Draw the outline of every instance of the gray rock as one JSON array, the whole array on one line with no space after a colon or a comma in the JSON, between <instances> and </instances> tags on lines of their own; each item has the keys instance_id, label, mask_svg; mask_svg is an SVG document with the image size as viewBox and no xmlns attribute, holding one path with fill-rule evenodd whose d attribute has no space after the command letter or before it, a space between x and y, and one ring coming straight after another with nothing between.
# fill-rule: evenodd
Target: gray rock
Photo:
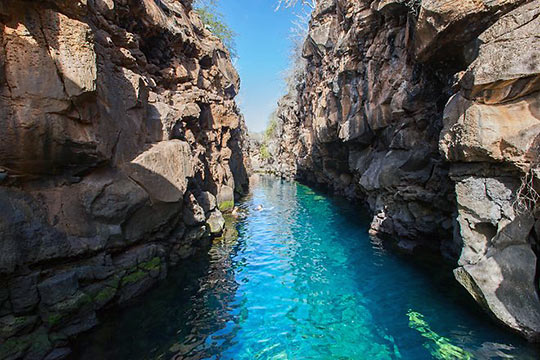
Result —
<instances>
[{"instance_id":1,"label":"gray rock","mask_svg":"<svg viewBox=\"0 0 540 360\"><path fill-rule=\"evenodd\" d=\"M222 213L218 210L217 209L211 213L207 220L207 225L209 230L212 235L216 235L220 234L223 230L225 225L225 220L223 217Z\"/></svg>"},{"instance_id":2,"label":"gray rock","mask_svg":"<svg viewBox=\"0 0 540 360\"><path fill-rule=\"evenodd\" d=\"M205 210L203 211L207 214L216 208L217 204L217 200L215 196L211 193L207 191L203 191L205 192L201 192L197 197L197 200L200 205Z\"/></svg>"},{"instance_id":3,"label":"gray rock","mask_svg":"<svg viewBox=\"0 0 540 360\"><path fill-rule=\"evenodd\" d=\"M500 321L531 340L540 341L540 303L537 290L538 285L535 280L536 266L536 257L529 245L515 245L506 248L490 257L485 258L473 265L466 265L455 270L455 275L458 281L468 290L478 303L482 305Z\"/></svg>"},{"instance_id":4,"label":"gray rock","mask_svg":"<svg viewBox=\"0 0 540 360\"><path fill-rule=\"evenodd\" d=\"M192 228L187 231L185 235L185 241L191 244L195 243L196 241L201 239L207 235L207 227L203 225L204 226L200 226Z\"/></svg>"},{"instance_id":5,"label":"gray rock","mask_svg":"<svg viewBox=\"0 0 540 360\"><path fill-rule=\"evenodd\" d=\"M178 140L170 140L155 144L149 149L141 154L131 162L125 166L125 170L136 183L142 186L145 191L150 195L151 199L163 202L177 202L181 200L187 188L187 178L193 176L194 172L189 144Z\"/></svg>"},{"instance_id":6,"label":"gray rock","mask_svg":"<svg viewBox=\"0 0 540 360\"><path fill-rule=\"evenodd\" d=\"M76 271L72 271L59 274L47 279L39 284L38 288L41 300L45 305L53 305L74 295L78 289L78 277Z\"/></svg>"},{"instance_id":7,"label":"gray rock","mask_svg":"<svg viewBox=\"0 0 540 360\"><path fill-rule=\"evenodd\" d=\"M17 314L29 312L36 306L39 301L37 286L37 281L40 274L31 274L26 276L16 277L9 282L10 295L10 299L14 313Z\"/></svg>"},{"instance_id":8,"label":"gray rock","mask_svg":"<svg viewBox=\"0 0 540 360\"><path fill-rule=\"evenodd\" d=\"M151 277L148 273L144 273L139 270L135 273L129 274L124 277L120 283L120 287L118 291L118 298L117 302L120 304L128 301L146 292L155 285L159 279Z\"/></svg>"},{"instance_id":9,"label":"gray rock","mask_svg":"<svg viewBox=\"0 0 540 360\"><path fill-rule=\"evenodd\" d=\"M113 259L114 267L122 269L126 269L135 268L139 264L148 261L157 256L160 249L157 245L153 244L145 244L147 245L138 246L125 252L118 256Z\"/></svg>"},{"instance_id":10,"label":"gray rock","mask_svg":"<svg viewBox=\"0 0 540 360\"><path fill-rule=\"evenodd\" d=\"M143 189L125 175L115 174L111 174L112 180L108 176L104 179L97 179L91 178L84 181L89 183L88 187L89 191L84 193L84 202L86 210L94 218L114 223L120 223L124 221L133 210L139 207L147 201L149 196Z\"/></svg>"},{"instance_id":11,"label":"gray rock","mask_svg":"<svg viewBox=\"0 0 540 360\"><path fill-rule=\"evenodd\" d=\"M234 206L234 190L229 186L224 185L220 189L218 193L217 198L218 207L220 211L226 211L231 210Z\"/></svg>"},{"instance_id":12,"label":"gray rock","mask_svg":"<svg viewBox=\"0 0 540 360\"><path fill-rule=\"evenodd\" d=\"M184 202L185 204L183 211L183 219L185 224L189 226L194 226L203 223L205 220L205 212L203 208L199 205L194 195L190 193L186 195Z\"/></svg>"},{"instance_id":13,"label":"gray rock","mask_svg":"<svg viewBox=\"0 0 540 360\"><path fill-rule=\"evenodd\" d=\"M50 352L44 359L45 360L62 360L68 358L71 354L72 352L70 348L57 348Z\"/></svg>"},{"instance_id":14,"label":"gray rock","mask_svg":"<svg viewBox=\"0 0 540 360\"><path fill-rule=\"evenodd\" d=\"M68 324L62 328L62 333L68 336L73 336L89 330L98 325L98 320L94 311L90 311L77 316L71 320L69 324Z\"/></svg>"},{"instance_id":15,"label":"gray rock","mask_svg":"<svg viewBox=\"0 0 540 360\"><path fill-rule=\"evenodd\" d=\"M158 238L159 230L161 229L166 230L169 226L171 231L174 225L173 221L178 215L182 207L182 202L172 203L166 203L158 202L156 203L146 205L136 211L126 222L124 226L124 238L129 244L149 237ZM112 243L111 246L125 246L125 243ZM168 235L169 231L164 231L168 234L163 234L164 239Z\"/></svg>"},{"instance_id":16,"label":"gray rock","mask_svg":"<svg viewBox=\"0 0 540 360\"><path fill-rule=\"evenodd\" d=\"M38 317L34 315L28 316L24 316L16 317L12 315L8 315L0 318L0 338L6 339L11 337L22 333L26 333L33 329L33 328L37 322Z\"/></svg>"}]
</instances>

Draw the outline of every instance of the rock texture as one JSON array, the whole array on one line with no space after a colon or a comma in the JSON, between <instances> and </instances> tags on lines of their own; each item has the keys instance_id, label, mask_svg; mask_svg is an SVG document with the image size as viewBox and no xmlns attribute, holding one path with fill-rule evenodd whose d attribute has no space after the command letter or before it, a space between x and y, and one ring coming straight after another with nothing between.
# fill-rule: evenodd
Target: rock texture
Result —
<instances>
[{"instance_id":1,"label":"rock texture","mask_svg":"<svg viewBox=\"0 0 540 360\"><path fill-rule=\"evenodd\" d=\"M234 205L234 197L247 191L248 169L244 156L245 125L233 99L239 88L239 78L222 43L207 30L191 7L191 1L159 0L57 0L39 1L2 0L0 4L0 125L3 131L0 146L0 332L0 359L60 359L69 355L69 339L97 324L96 311L111 305L125 302L147 290L167 274L167 269L206 245L210 236L221 233L224 223L220 210Z\"/></svg>"},{"instance_id":2,"label":"rock texture","mask_svg":"<svg viewBox=\"0 0 540 360\"><path fill-rule=\"evenodd\" d=\"M285 179L294 179L297 169L296 164L291 157L301 151L301 146L298 142L298 138L300 126L295 111L296 100L294 94L289 94L281 99L277 110L272 118L266 131L262 134L250 134L249 151L249 155L252 167L255 172L271 174L278 176Z\"/></svg>"},{"instance_id":3,"label":"rock texture","mask_svg":"<svg viewBox=\"0 0 540 360\"><path fill-rule=\"evenodd\" d=\"M540 31L539 0L470 1L436 0L410 1L388 0L374 1L320 0L313 13L302 53L307 62L302 81L280 102L277 114L281 120L276 147L270 155L286 175L308 182L324 185L348 197L363 199L374 214L370 234L394 238L405 251L420 246L438 247L446 258L457 262L456 277L478 302L497 319L531 340L540 340L539 268L538 263L540 233L538 203L540 136Z\"/></svg>"}]
</instances>

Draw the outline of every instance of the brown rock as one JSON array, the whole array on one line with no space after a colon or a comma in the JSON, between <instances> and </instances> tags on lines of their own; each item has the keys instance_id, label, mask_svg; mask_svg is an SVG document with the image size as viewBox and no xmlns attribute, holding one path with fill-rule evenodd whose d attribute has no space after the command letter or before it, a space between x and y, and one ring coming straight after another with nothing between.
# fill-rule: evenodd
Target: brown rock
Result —
<instances>
[{"instance_id":1,"label":"brown rock","mask_svg":"<svg viewBox=\"0 0 540 360\"><path fill-rule=\"evenodd\" d=\"M181 200L187 188L187 184L188 178L193 176L194 172L190 152L190 148L187 143L177 140L171 140L158 143L153 145L146 151L141 154L131 162L125 165L125 169L129 176L147 192L152 200L167 202L177 202Z\"/></svg>"}]
</instances>

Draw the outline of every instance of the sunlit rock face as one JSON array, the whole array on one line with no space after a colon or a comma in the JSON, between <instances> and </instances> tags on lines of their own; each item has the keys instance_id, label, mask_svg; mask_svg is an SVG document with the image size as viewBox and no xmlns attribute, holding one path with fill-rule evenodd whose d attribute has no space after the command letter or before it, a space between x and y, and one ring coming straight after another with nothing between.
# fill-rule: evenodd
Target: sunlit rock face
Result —
<instances>
[{"instance_id":1,"label":"sunlit rock face","mask_svg":"<svg viewBox=\"0 0 540 360\"><path fill-rule=\"evenodd\" d=\"M538 205L525 199L538 191L538 171L540 152L540 66L538 60L540 56L540 2L534 1L523 5L501 17L479 37L480 46L477 57L463 74L460 89L449 101L445 108L443 129L440 139L440 148L444 158L452 164L451 177L455 184L458 208L458 224L455 238L463 243L456 277L474 297L497 318L532 340L540 340L540 308L538 274L539 236L538 229Z\"/></svg>"},{"instance_id":2,"label":"sunlit rock face","mask_svg":"<svg viewBox=\"0 0 540 360\"><path fill-rule=\"evenodd\" d=\"M538 202L533 199L539 189L540 119L539 0L477 1L428 0L420 1L361 1L329 0L319 2L312 16L303 55L307 63L302 81L281 101L278 111L282 141L273 152L284 169L281 174L326 186L349 197L363 199L374 214L371 235L395 238L406 252L420 246L437 248L457 266L456 277L478 302L497 319L532 340L538 340L540 335L539 269L538 264L540 229Z\"/></svg>"},{"instance_id":3,"label":"sunlit rock face","mask_svg":"<svg viewBox=\"0 0 540 360\"><path fill-rule=\"evenodd\" d=\"M0 125L3 131L0 146L0 334L0 358L63 358L69 354L69 338L96 325L96 311L112 304L124 302L145 291L166 275L168 266L179 262L204 247L210 235L220 233L224 223L216 197L232 205L235 196L247 191L248 170L244 148L245 124L233 99L239 90L239 78L222 43L207 30L191 7L191 1L155 0L24 1L6 0L0 2Z\"/></svg>"}]
</instances>

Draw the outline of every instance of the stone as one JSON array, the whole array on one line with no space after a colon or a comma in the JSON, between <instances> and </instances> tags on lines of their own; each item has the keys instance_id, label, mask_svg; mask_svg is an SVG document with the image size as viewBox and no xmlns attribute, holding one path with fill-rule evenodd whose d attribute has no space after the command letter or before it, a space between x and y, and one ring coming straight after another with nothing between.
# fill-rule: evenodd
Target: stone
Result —
<instances>
[{"instance_id":1,"label":"stone","mask_svg":"<svg viewBox=\"0 0 540 360\"><path fill-rule=\"evenodd\" d=\"M46 305L53 305L75 294L79 287L77 273L74 271L61 273L45 280L38 284L38 288L41 301Z\"/></svg>"},{"instance_id":2,"label":"stone","mask_svg":"<svg viewBox=\"0 0 540 360\"><path fill-rule=\"evenodd\" d=\"M157 283L158 279L152 277L147 273L141 270L137 270L136 272L128 274L122 279L118 293L118 298L117 302L122 303L126 302L146 292Z\"/></svg>"},{"instance_id":3,"label":"stone","mask_svg":"<svg viewBox=\"0 0 540 360\"><path fill-rule=\"evenodd\" d=\"M205 212L203 208L199 205L194 195L190 193L186 195L185 200L185 205L183 211L183 219L185 224L189 226L194 226L203 223L205 220Z\"/></svg>"},{"instance_id":4,"label":"stone","mask_svg":"<svg viewBox=\"0 0 540 360\"><path fill-rule=\"evenodd\" d=\"M44 305L40 306L40 315L42 320L49 329L55 329L62 328L66 335L70 336L76 333L76 332L69 334L65 331L66 327L72 326L75 330L80 324L81 317L85 318L93 313L95 317L94 309L91 297L81 291L78 291L71 296L51 305ZM82 327L82 331L89 329Z\"/></svg>"},{"instance_id":5,"label":"stone","mask_svg":"<svg viewBox=\"0 0 540 360\"><path fill-rule=\"evenodd\" d=\"M133 243L145 238L147 236L152 235L157 238L159 233L164 238L175 225L174 219L177 219L182 208L182 202L171 203L158 202L152 205L148 204L135 211L126 221L124 225L123 241L119 243L111 243L111 247L121 246L126 243ZM161 233L160 229L164 231Z\"/></svg>"},{"instance_id":6,"label":"stone","mask_svg":"<svg viewBox=\"0 0 540 360\"><path fill-rule=\"evenodd\" d=\"M18 334L29 332L34 326L37 322L38 318L37 316L24 316L16 317L12 315L8 315L0 318L0 339L6 339L14 336Z\"/></svg>"},{"instance_id":7,"label":"stone","mask_svg":"<svg viewBox=\"0 0 540 360\"><path fill-rule=\"evenodd\" d=\"M156 245L152 244L145 244L147 245L138 246L126 251L113 259L113 263L116 268L125 269L131 269L135 268L140 264L150 260L155 257L159 253L159 249Z\"/></svg>"},{"instance_id":8,"label":"stone","mask_svg":"<svg viewBox=\"0 0 540 360\"><path fill-rule=\"evenodd\" d=\"M202 226L193 227L187 231L184 238L187 243L192 244L203 238L204 238L207 233L207 229L206 225L202 225Z\"/></svg>"},{"instance_id":9,"label":"stone","mask_svg":"<svg viewBox=\"0 0 540 360\"><path fill-rule=\"evenodd\" d=\"M203 191L197 196L197 200L200 205L204 210L206 214L210 212L216 208L217 206L217 201L215 196L211 193L207 191Z\"/></svg>"},{"instance_id":10,"label":"stone","mask_svg":"<svg viewBox=\"0 0 540 360\"><path fill-rule=\"evenodd\" d=\"M234 190L229 186L225 185L220 188L220 189L218 193L217 198L218 207L220 211L225 212L229 210L232 210L234 206Z\"/></svg>"},{"instance_id":11,"label":"stone","mask_svg":"<svg viewBox=\"0 0 540 360\"><path fill-rule=\"evenodd\" d=\"M536 257L528 245L510 246L490 257L486 258L474 265L466 265L456 270L455 275L458 281L468 290L478 303L487 308L499 320L532 341L538 341L540 330L540 303L536 289L538 285L535 280Z\"/></svg>"},{"instance_id":12,"label":"stone","mask_svg":"<svg viewBox=\"0 0 540 360\"><path fill-rule=\"evenodd\" d=\"M534 94L504 104L492 105L477 103L466 99L458 94L449 100L444 112L444 127L440 136L440 149L448 161L457 161L476 162L480 161L495 162L519 162L524 160L540 132L540 120L536 114L536 109L540 108L540 98Z\"/></svg>"},{"instance_id":13,"label":"stone","mask_svg":"<svg viewBox=\"0 0 540 360\"><path fill-rule=\"evenodd\" d=\"M225 220L221 212L222 211L220 211L216 209L210 215L206 221L207 227L208 225L208 229L212 235L218 235L223 231L225 224Z\"/></svg>"},{"instance_id":14,"label":"stone","mask_svg":"<svg viewBox=\"0 0 540 360\"><path fill-rule=\"evenodd\" d=\"M39 298L37 288L37 282L39 274L33 274L19 277L11 279L9 283L10 299L14 313L16 314L27 313L33 309L39 303Z\"/></svg>"},{"instance_id":15,"label":"stone","mask_svg":"<svg viewBox=\"0 0 540 360\"><path fill-rule=\"evenodd\" d=\"M417 58L421 61L425 61L434 56L446 54L449 49L453 50L473 40L492 24L497 17L495 16L508 11L524 2L524 0L498 0L486 2L480 1L442 0L422 0L416 28L416 35L415 50ZM459 31L466 25L466 31Z\"/></svg>"},{"instance_id":16,"label":"stone","mask_svg":"<svg viewBox=\"0 0 540 360\"><path fill-rule=\"evenodd\" d=\"M126 166L126 170L131 178L142 187L149 194L151 199L163 202L177 202L181 200L187 188L187 179L193 176L193 166L191 160L190 148L187 143L177 140L171 140L158 143L152 146L132 161Z\"/></svg>"},{"instance_id":17,"label":"stone","mask_svg":"<svg viewBox=\"0 0 540 360\"><path fill-rule=\"evenodd\" d=\"M76 97L88 92L92 92L96 90L97 73L96 56L90 26L80 21L68 17L52 10L45 10L41 16L43 24L43 31L49 45L49 51L59 72L62 76L62 82L66 92L69 97Z\"/></svg>"},{"instance_id":18,"label":"stone","mask_svg":"<svg viewBox=\"0 0 540 360\"><path fill-rule=\"evenodd\" d=\"M69 336L73 336L82 333L91 329L98 325L98 320L96 316L95 312L91 311L80 315L74 318L67 326L63 327L62 332L69 337Z\"/></svg>"},{"instance_id":19,"label":"stone","mask_svg":"<svg viewBox=\"0 0 540 360\"><path fill-rule=\"evenodd\" d=\"M62 360L68 358L71 354L72 352L70 348L57 348L50 352L44 359L45 360Z\"/></svg>"},{"instance_id":20,"label":"stone","mask_svg":"<svg viewBox=\"0 0 540 360\"><path fill-rule=\"evenodd\" d=\"M540 25L540 8L534 0L519 7L503 16L483 33L478 37L481 44L478 55L474 61L467 70L462 79L462 85L466 91L466 97L487 104L498 104L518 99L540 90L540 65L538 59L540 55L540 46L537 41ZM517 52L521 56L515 56Z\"/></svg>"},{"instance_id":21,"label":"stone","mask_svg":"<svg viewBox=\"0 0 540 360\"><path fill-rule=\"evenodd\" d=\"M88 214L97 219L103 220L110 223L118 223L122 222L136 209L140 207L149 199L148 193L141 188L138 184L126 176L119 174L112 175L114 180L110 183L110 174L98 175L85 180L88 185L88 191L84 193L84 206ZM103 178L107 179L104 184Z\"/></svg>"}]
</instances>

